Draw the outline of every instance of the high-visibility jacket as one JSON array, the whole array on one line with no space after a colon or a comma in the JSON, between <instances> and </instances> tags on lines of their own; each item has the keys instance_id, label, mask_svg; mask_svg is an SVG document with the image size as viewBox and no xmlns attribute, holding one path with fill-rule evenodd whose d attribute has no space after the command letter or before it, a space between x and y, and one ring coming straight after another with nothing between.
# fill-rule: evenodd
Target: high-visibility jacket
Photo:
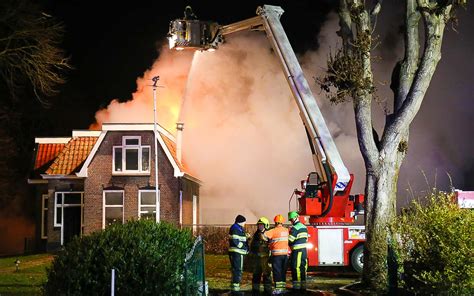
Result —
<instances>
[{"instance_id":1,"label":"high-visibility jacket","mask_svg":"<svg viewBox=\"0 0 474 296\"><path fill-rule=\"evenodd\" d=\"M263 233L263 239L269 241L269 247L272 256L284 255L288 255L288 238L289 234L288 229L279 224L274 228L267 231Z\"/></svg>"},{"instance_id":2,"label":"high-visibility jacket","mask_svg":"<svg viewBox=\"0 0 474 296\"><path fill-rule=\"evenodd\" d=\"M289 245L291 248L291 250L296 250L306 248L307 245L308 235L307 227L302 223L299 221L293 225L294 226L290 229L288 241L289 239Z\"/></svg>"},{"instance_id":3,"label":"high-visibility jacket","mask_svg":"<svg viewBox=\"0 0 474 296\"><path fill-rule=\"evenodd\" d=\"M240 254L244 254L244 255L248 253L248 244L246 235L243 228L239 224L235 223L231 227L229 231L229 252L235 252Z\"/></svg>"},{"instance_id":4,"label":"high-visibility jacket","mask_svg":"<svg viewBox=\"0 0 474 296\"><path fill-rule=\"evenodd\" d=\"M258 230L257 230L254 235L250 246L250 250L251 254L257 255L259 257L268 257L270 254L268 243L268 242L263 239L262 236L262 232Z\"/></svg>"}]
</instances>

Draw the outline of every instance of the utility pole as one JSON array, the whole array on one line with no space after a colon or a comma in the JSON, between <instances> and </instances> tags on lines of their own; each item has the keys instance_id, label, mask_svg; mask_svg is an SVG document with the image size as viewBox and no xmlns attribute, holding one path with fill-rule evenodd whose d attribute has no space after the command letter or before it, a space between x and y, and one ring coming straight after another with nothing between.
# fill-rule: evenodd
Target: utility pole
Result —
<instances>
[{"instance_id":1,"label":"utility pole","mask_svg":"<svg viewBox=\"0 0 474 296\"><path fill-rule=\"evenodd\" d=\"M154 156L155 168L155 184L156 204L156 217L155 221L160 223L160 196L158 178L158 133L157 129L156 110L156 95L157 83L159 80L159 76L155 76L152 78L153 84L153 102L154 106L153 110L154 124L154 152L155 158Z\"/></svg>"}]
</instances>

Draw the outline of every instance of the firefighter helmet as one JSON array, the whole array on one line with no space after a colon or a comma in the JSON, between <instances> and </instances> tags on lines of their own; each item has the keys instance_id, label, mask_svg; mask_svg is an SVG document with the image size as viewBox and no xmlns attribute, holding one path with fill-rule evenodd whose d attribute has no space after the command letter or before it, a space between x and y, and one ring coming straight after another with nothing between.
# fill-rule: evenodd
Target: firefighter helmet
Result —
<instances>
[{"instance_id":1,"label":"firefighter helmet","mask_svg":"<svg viewBox=\"0 0 474 296\"><path fill-rule=\"evenodd\" d=\"M263 224L265 229L269 229L269 224L270 224L268 219L266 217L262 217L258 220L257 224Z\"/></svg>"},{"instance_id":2,"label":"firefighter helmet","mask_svg":"<svg viewBox=\"0 0 474 296\"><path fill-rule=\"evenodd\" d=\"M274 221L275 223L279 223L283 224L284 222L284 217L281 215L279 214L274 217Z\"/></svg>"},{"instance_id":3,"label":"firefighter helmet","mask_svg":"<svg viewBox=\"0 0 474 296\"><path fill-rule=\"evenodd\" d=\"M292 211L288 213L288 219L291 220L297 218L298 218L299 215L298 215L297 211Z\"/></svg>"}]
</instances>

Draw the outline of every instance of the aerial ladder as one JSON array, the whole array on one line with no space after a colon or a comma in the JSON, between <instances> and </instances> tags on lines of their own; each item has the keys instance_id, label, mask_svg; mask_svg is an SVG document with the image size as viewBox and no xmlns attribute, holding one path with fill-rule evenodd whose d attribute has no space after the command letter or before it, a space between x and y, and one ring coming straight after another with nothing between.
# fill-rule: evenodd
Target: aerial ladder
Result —
<instances>
[{"instance_id":1,"label":"aerial ladder","mask_svg":"<svg viewBox=\"0 0 474 296\"><path fill-rule=\"evenodd\" d=\"M279 19L285 10L278 6L265 5L257 9L257 16L228 25L220 25L215 22L198 20L189 6L186 9L184 18L171 21L168 36L170 49L177 50L184 50L191 49L203 51L214 51L224 41L226 35L243 31L264 31L277 56L296 103L307 134L316 171L309 173L306 179L301 182L301 190L295 190L298 202L298 211L301 217L309 216L309 224L308 257L310 266L338 266L351 265L358 271L362 271L363 257L363 244L365 240L365 227L354 225L355 217L364 213L363 208L364 196L360 194L356 195L350 195L350 191L355 178L345 166L306 79Z\"/></svg>"}]
</instances>

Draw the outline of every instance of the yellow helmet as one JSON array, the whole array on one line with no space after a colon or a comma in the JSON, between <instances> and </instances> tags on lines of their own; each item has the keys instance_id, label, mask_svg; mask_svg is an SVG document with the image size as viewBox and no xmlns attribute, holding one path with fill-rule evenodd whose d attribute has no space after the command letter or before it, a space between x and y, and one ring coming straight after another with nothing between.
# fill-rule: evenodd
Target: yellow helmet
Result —
<instances>
[{"instance_id":1,"label":"yellow helmet","mask_svg":"<svg viewBox=\"0 0 474 296\"><path fill-rule=\"evenodd\" d=\"M263 224L265 229L268 229L270 224L268 219L265 217L260 217L257 223L258 224Z\"/></svg>"}]
</instances>

